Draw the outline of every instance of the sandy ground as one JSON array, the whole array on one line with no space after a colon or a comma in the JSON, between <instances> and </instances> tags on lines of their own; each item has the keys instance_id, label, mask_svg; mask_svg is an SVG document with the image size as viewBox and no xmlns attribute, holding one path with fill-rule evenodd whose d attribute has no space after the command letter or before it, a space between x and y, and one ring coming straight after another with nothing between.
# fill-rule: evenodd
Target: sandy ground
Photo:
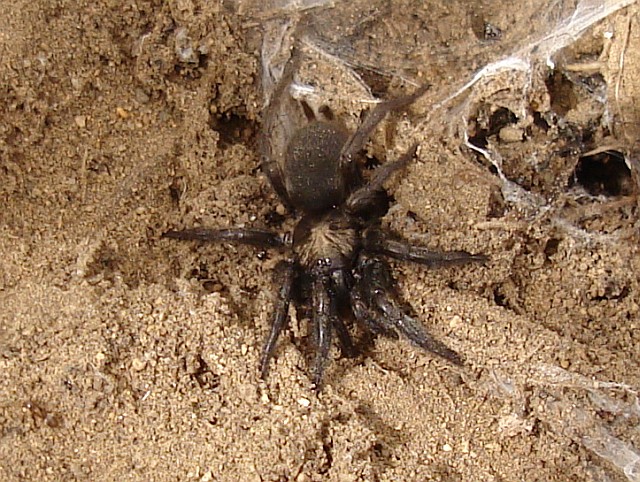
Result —
<instances>
[{"instance_id":1,"label":"sandy ground","mask_svg":"<svg viewBox=\"0 0 640 482\"><path fill-rule=\"evenodd\" d=\"M409 112L376 133L368 152L382 161L395 158L413 140L421 144L418 158L403 178L389 184L395 201L384 223L417 244L488 254L488 265L434 270L394 262L399 291L432 333L465 356L466 366L458 369L406 343L379 338L361 358L340 360L336 351L321 394L311 390L305 356L306 320L295 317L278 348L267 383L260 381L256 368L272 312L272 269L282 255L227 245L198 245L159 238L168 229L196 226L264 226L284 231L294 226L261 172L254 141L261 117L259 41L262 18L240 1L236 9L213 2L83 2L1 1L0 30L0 307L0 480L384 481L612 481L639 480L640 439L638 314L640 301L636 172L628 169L619 152L638 160L640 17L635 5L610 16L555 56L557 72L535 70L524 110L511 89L521 77L489 79L471 94L433 111L455 83L467 82L489 57L498 58L530 33L509 27L539 7L524 1L520 10L503 9L498 3L362 2L390 10L369 18L385 21L362 27L368 45L350 44L370 53L385 76L360 71L375 93L388 97L412 90L399 79L429 79L434 88ZM320 68L336 112L352 127L367 104L344 94L346 86ZM385 37L411 38L411 50L392 49ZM464 131L485 155L464 145Z\"/></svg>"}]
</instances>

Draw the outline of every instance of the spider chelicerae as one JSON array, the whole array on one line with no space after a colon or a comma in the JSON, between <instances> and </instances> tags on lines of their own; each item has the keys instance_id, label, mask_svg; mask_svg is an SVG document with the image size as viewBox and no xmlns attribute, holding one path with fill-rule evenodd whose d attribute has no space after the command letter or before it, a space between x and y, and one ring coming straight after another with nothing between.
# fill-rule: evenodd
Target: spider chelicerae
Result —
<instances>
[{"instance_id":1,"label":"spider chelicerae","mask_svg":"<svg viewBox=\"0 0 640 482\"><path fill-rule=\"evenodd\" d=\"M289 65L277 86L264 114L261 138L262 168L281 200L299 219L293 233L282 234L265 229L215 229L199 228L165 232L164 237L209 242L229 242L283 250L288 254L276 267L276 276L279 286L274 304L273 322L261 356L260 373L265 379L279 337L287 323L290 302L311 307L310 317L315 348L312 379L315 387L320 387L334 334L338 337L342 353L351 357L355 351L349 323L354 321L374 333L395 338L402 335L419 347L458 365L463 364L460 355L430 335L421 323L405 312L397 295L387 257L432 266L486 261L486 257L461 251L433 252L424 247L412 245L382 229L380 219L388 210L388 197L382 185L394 174L406 166L415 156L418 145L414 145L396 161L384 163L365 181L357 161L372 132L389 112L404 110L425 93L427 87L418 88L413 94L378 103L364 118L355 132L351 133L337 121L326 107L316 112L305 102L296 102L288 92L294 75ZM299 119L292 113L297 108Z\"/></svg>"}]
</instances>

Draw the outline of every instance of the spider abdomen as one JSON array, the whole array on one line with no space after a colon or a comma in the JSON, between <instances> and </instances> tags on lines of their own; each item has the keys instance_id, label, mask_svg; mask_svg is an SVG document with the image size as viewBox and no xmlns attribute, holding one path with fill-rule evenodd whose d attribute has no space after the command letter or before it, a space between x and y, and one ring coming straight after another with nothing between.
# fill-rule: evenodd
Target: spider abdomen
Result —
<instances>
[{"instance_id":1,"label":"spider abdomen","mask_svg":"<svg viewBox=\"0 0 640 482\"><path fill-rule=\"evenodd\" d=\"M321 212L341 204L346 197L348 188L345 174L340 164L340 153L349 136L348 132L338 124L321 121L314 121L299 129L293 136L287 147L284 170L285 176L285 187L292 204L297 208L307 212Z\"/></svg>"}]
</instances>

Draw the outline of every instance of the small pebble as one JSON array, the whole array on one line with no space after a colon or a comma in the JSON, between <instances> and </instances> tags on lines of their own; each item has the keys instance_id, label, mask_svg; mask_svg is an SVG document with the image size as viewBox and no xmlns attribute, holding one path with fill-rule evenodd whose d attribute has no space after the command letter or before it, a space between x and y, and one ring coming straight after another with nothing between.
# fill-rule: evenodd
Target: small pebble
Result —
<instances>
[{"instance_id":1,"label":"small pebble","mask_svg":"<svg viewBox=\"0 0 640 482\"><path fill-rule=\"evenodd\" d=\"M117 107L116 110L117 115L121 118L123 119L127 119L130 115L130 113L125 109L121 107Z\"/></svg>"},{"instance_id":2,"label":"small pebble","mask_svg":"<svg viewBox=\"0 0 640 482\"><path fill-rule=\"evenodd\" d=\"M146 366L147 362L144 360L138 358L134 358L132 361L132 369L137 372L144 370Z\"/></svg>"},{"instance_id":3,"label":"small pebble","mask_svg":"<svg viewBox=\"0 0 640 482\"><path fill-rule=\"evenodd\" d=\"M136 89L135 94L136 101L140 103L141 104L145 104L149 102L150 98L142 89Z\"/></svg>"},{"instance_id":4,"label":"small pebble","mask_svg":"<svg viewBox=\"0 0 640 482\"><path fill-rule=\"evenodd\" d=\"M450 328L455 328L461 324L462 320L462 318L458 315L454 315L451 319L449 323Z\"/></svg>"},{"instance_id":5,"label":"small pebble","mask_svg":"<svg viewBox=\"0 0 640 482\"><path fill-rule=\"evenodd\" d=\"M200 482L209 482L213 480L213 474L211 471L207 471L200 479Z\"/></svg>"},{"instance_id":6,"label":"small pebble","mask_svg":"<svg viewBox=\"0 0 640 482\"><path fill-rule=\"evenodd\" d=\"M499 132L499 137L502 142L509 143L522 142L524 139L524 133L522 129L512 126L504 126Z\"/></svg>"}]
</instances>

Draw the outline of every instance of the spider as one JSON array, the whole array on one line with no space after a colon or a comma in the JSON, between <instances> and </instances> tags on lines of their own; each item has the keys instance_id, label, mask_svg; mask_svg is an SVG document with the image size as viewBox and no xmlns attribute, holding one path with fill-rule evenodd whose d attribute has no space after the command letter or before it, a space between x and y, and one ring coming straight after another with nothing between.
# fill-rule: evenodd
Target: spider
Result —
<instances>
[{"instance_id":1,"label":"spider","mask_svg":"<svg viewBox=\"0 0 640 482\"><path fill-rule=\"evenodd\" d=\"M366 181L356 161L374 129L389 112L406 109L428 90L426 85L412 94L379 103L364 118L353 134L334 119L327 107L316 113L307 103L294 101L287 93L293 77L289 68L283 75L264 114L261 142L262 168L282 202L299 218L292 235L260 229L213 229L201 228L168 231L163 236L169 238L210 242L229 242L285 250L289 254L276 265L276 279L280 286L275 299L273 321L261 355L260 374L264 380L279 337L287 324L289 306L292 300L300 307L309 305L315 351L312 367L312 380L315 387L320 388L334 333L338 339L342 354L351 357L355 351L348 323L354 321L374 334L397 338L402 335L419 347L459 366L463 363L460 355L430 335L420 322L405 313L394 288L395 283L386 257L432 266L486 261L487 257L462 251L434 252L424 247L412 245L382 229L380 219L388 211L389 199L383 185L392 175L406 166L416 155L417 143L396 161L383 163ZM291 112L296 109L305 115L300 123Z\"/></svg>"}]
</instances>

